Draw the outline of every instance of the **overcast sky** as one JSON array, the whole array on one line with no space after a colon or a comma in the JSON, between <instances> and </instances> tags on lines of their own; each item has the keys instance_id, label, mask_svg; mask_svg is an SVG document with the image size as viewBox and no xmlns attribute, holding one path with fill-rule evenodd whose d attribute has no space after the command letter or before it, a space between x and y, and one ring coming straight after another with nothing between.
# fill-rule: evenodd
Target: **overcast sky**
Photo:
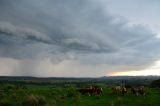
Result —
<instances>
[{"instance_id":1,"label":"overcast sky","mask_svg":"<svg viewBox=\"0 0 160 106\"><path fill-rule=\"evenodd\" d=\"M160 68L160 21L159 23L160 15L159 13L160 9L160 0L0 0L0 75L28 76L57 77L95 77L111 75L119 75L114 73L116 73L127 72L129 76L129 72L140 72L141 75L148 73L147 75L160 75L160 71L154 70L154 66Z\"/></svg>"}]
</instances>

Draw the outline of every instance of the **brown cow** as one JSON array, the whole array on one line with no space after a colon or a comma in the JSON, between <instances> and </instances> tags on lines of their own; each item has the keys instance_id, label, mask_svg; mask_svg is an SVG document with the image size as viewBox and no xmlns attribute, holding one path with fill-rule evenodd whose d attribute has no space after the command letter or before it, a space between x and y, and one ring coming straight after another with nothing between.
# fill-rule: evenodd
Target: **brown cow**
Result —
<instances>
[{"instance_id":1,"label":"brown cow","mask_svg":"<svg viewBox=\"0 0 160 106\"><path fill-rule=\"evenodd\" d=\"M145 93L144 86L140 86L138 90L138 93L141 95L145 96Z\"/></svg>"},{"instance_id":2,"label":"brown cow","mask_svg":"<svg viewBox=\"0 0 160 106\"><path fill-rule=\"evenodd\" d=\"M137 88L136 87L132 87L131 90L132 93L137 95L138 97L138 94L145 96L145 93L144 86L141 86Z\"/></svg>"},{"instance_id":3,"label":"brown cow","mask_svg":"<svg viewBox=\"0 0 160 106\"><path fill-rule=\"evenodd\" d=\"M138 89L135 87L131 87L131 92L134 94L138 96Z\"/></svg>"},{"instance_id":4,"label":"brown cow","mask_svg":"<svg viewBox=\"0 0 160 106\"><path fill-rule=\"evenodd\" d=\"M102 88L93 88L94 92L97 94L99 94L103 91Z\"/></svg>"},{"instance_id":5,"label":"brown cow","mask_svg":"<svg viewBox=\"0 0 160 106\"><path fill-rule=\"evenodd\" d=\"M93 94L100 94L102 92L102 88L82 88L77 90L83 95L84 94L90 94L88 95Z\"/></svg>"}]
</instances>

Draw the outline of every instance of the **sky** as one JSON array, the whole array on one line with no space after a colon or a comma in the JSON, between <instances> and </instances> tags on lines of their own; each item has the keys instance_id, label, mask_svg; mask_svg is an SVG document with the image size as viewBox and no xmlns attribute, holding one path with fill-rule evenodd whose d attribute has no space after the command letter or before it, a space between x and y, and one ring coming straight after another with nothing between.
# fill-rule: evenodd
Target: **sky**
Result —
<instances>
[{"instance_id":1,"label":"sky","mask_svg":"<svg viewBox=\"0 0 160 106\"><path fill-rule=\"evenodd\" d=\"M94 77L118 75L160 75L160 21L159 23L160 15L159 13L160 9L160 0L0 0L0 76L25 76L48 77Z\"/></svg>"}]
</instances>

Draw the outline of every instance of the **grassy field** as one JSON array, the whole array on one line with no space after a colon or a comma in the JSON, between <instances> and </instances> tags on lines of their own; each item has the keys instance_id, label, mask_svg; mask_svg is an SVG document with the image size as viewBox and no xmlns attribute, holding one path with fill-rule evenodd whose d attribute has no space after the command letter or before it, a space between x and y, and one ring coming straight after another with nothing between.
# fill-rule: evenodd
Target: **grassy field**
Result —
<instances>
[{"instance_id":1,"label":"grassy field","mask_svg":"<svg viewBox=\"0 0 160 106\"><path fill-rule=\"evenodd\" d=\"M156 89L150 88L146 89L147 94L145 98L142 96L138 96L138 97L134 95L129 92L125 95L119 94L112 94L112 93L111 89L107 87L103 87L103 92L99 95L82 95L78 92L77 92L76 88L70 87L63 88L57 87L55 88L51 86L29 86L26 88L19 88L12 85L7 85L7 86L3 88L5 89L0 91L0 106L160 106L160 89Z\"/></svg>"}]
</instances>

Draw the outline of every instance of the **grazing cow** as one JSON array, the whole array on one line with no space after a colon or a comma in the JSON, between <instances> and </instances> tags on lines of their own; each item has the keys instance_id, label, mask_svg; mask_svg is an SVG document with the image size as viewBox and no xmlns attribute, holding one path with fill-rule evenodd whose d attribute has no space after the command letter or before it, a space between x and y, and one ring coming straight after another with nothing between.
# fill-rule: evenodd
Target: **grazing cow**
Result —
<instances>
[{"instance_id":1,"label":"grazing cow","mask_svg":"<svg viewBox=\"0 0 160 106\"><path fill-rule=\"evenodd\" d=\"M102 88L93 88L93 89L96 94L100 94L102 92Z\"/></svg>"},{"instance_id":2,"label":"grazing cow","mask_svg":"<svg viewBox=\"0 0 160 106\"><path fill-rule=\"evenodd\" d=\"M138 97L138 94L145 96L145 93L144 86L140 86L139 88L133 87L132 86L131 91L132 93L137 95Z\"/></svg>"},{"instance_id":3,"label":"grazing cow","mask_svg":"<svg viewBox=\"0 0 160 106\"><path fill-rule=\"evenodd\" d=\"M141 95L145 96L145 93L144 86L140 86L138 90L138 93Z\"/></svg>"},{"instance_id":4,"label":"grazing cow","mask_svg":"<svg viewBox=\"0 0 160 106\"><path fill-rule=\"evenodd\" d=\"M112 88L112 93L119 93L126 94L127 92L127 91L126 87L116 86Z\"/></svg>"},{"instance_id":5,"label":"grazing cow","mask_svg":"<svg viewBox=\"0 0 160 106\"><path fill-rule=\"evenodd\" d=\"M77 90L83 95L84 94L90 94L88 95L93 94L98 94L98 95L102 92L102 88L82 88Z\"/></svg>"},{"instance_id":6,"label":"grazing cow","mask_svg":"<svg viewBox=\"0 0 160 106\"><path fill-rule=\"evenodd\" d=\"M131 88L131 92L136 95L138 96L138 89L137 88L132 86Z\"/></svg>"},{"instance_id":7,"label":"grazing cow","mask_svg":"<svg viewBox=\"0 0 160 106\"><path fill-rule=\"evenodd\" d=\"M82 94L84 94L89 93L89 89L91 88L82 88L77 90Z\"/></svg>"},{"instance_id":8,"label":"grazing cow","mask_svg":"<svg viewBox=\"0 0 160 106\"><path fill-rule=\"evenodd\" d=\"M112 87L112 93L118 93L122 92L121 86L114 86L116 87Z\"/></svg>"},{"instance_id":9,"label":"grazing cow","mask_svg":"<svg viewBox=\"0 0 160 106\"><path fill-rule=\"evenodd\" d=\"M126 94L127 92L127 91L126 87L123 87L121 88L122 94Z\"/></svg>"}]
</instances>

